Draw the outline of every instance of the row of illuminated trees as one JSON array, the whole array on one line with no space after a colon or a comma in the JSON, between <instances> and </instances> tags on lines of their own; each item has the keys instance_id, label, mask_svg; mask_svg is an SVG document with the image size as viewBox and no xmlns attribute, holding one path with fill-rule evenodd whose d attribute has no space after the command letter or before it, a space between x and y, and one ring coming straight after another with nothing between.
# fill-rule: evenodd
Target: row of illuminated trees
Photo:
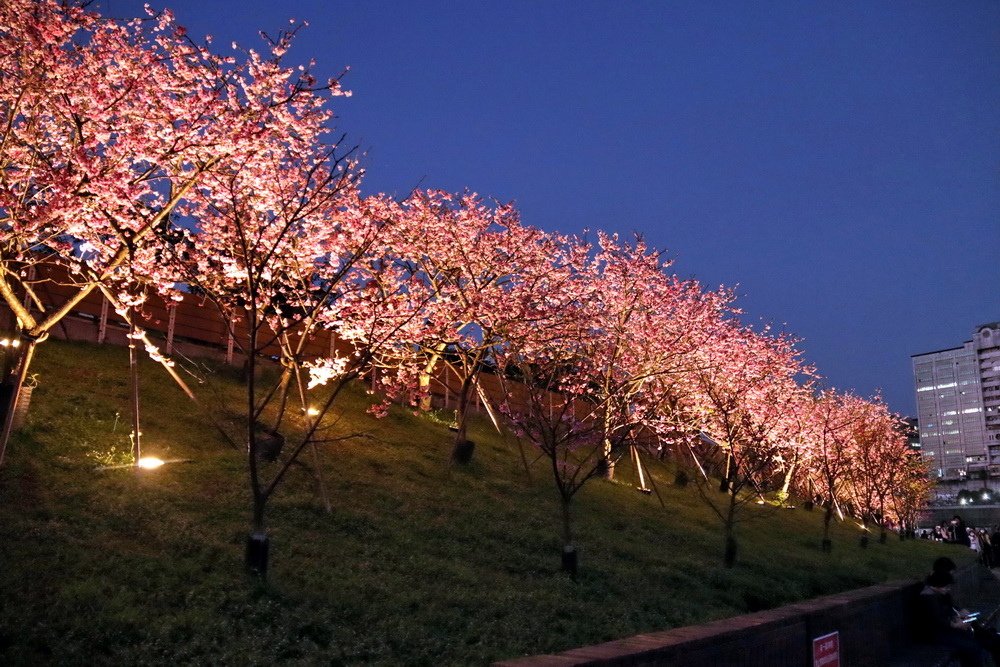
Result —
<instances>
[{"instance_id":1,"label":"row of illuminated trees","mask_svg":"<svg viewBox=\"0 0 1000 667\"><path fill-rule=\"evenodd\" d=\"M827 527L837 511L883 526L909 524L926 491L926 477L882 402L818 389L789 337L741 325L730 294L672 276L658 251L602 233L592 242L523 226L512 206L487 204L475 195L417 191L402 201L360 193L361 168L330 130L329 98L345 94L338 80L317 83L307 67L288 67L283 59L296 30L266 37L262 53L237 47L227 57L191 40L166 11L126 23L53 0L7 0L0 10L0 296L18 320L21 356L9 383L16 389L27 376L34 348L89 293L99 289L129 322L150 292L181 300L194 292L214 304L234 327L247 362L243 431L232 438L246 446L255 539L262 541L267 503L296 459L328 437L324 419L346 385L374 368L383 396L427 407L432 374L447 365L460 380L453 458L461 463L474 454L466 433L469 404L484 398L493 417L544 455L559 495L565 553L573 555L571 500L590 478L613 475L615 463L628 454L642 476L649 453L668 451L691 475L724 527L727 565L736 561L739 509L769 493L798 495L825 505ZM42 303L30 267L39 262L62 265L74 292L65 302ZM305 342L322 330L350 342L350 352L319 359L304 359ZM260 349L279 343L283 372L272 387L256 372ZM483 372L496 373L501 391L486 398L478 379ZM9 438L17 390L3 410L2 448ZM262 449L282 449L277 465L263 464ZM171 363L147 342L147 350L169 369Z\"/></svg>"}]
</instances>

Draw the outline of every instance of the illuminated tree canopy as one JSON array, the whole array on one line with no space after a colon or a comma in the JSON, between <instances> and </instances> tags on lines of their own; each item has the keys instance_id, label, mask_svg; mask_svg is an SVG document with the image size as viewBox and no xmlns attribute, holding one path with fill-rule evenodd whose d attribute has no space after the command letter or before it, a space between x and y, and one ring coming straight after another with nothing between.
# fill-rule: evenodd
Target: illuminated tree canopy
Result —
<instances>
[{"instance_id":1,"label":"illuminated tree canopy","mask_svg":"<svg viewBox=\"0 0 1000 667\"><path fill-rule=\"evenodd\" d=\"M124 23L104 18L81 5L50 0L8 0L0 5L0 300L15 315L22 352L15 383L24 382L35 346L89 293L101 289L125 315L153 292L171 299L203 298L224 314L247 361L245 414L238 440L245 445L255 532L265 530L265 504L300 453L322 442L320 423L347 382L378 370L376 386L389 396L426 409L430 375L445 366L460 380L455 447L466 444L468 411L484 372L496 374L501 391L491 399L511 430L546 457L561 503L564 545L572 548L570 501L589 479L611 475L624 454L646 458L671 454L692 473L725 529L727 566L735 562L739 508L769 493L789 493L824 504L827 530L835 513L851 513L865 524L906 528L927 493L926 474L882 400L815 388L820 374L803 362L792 338L744 325L730 293L673 276L661 251L599 231L595 243L526 226L512 204L490 204L474 193L415 192L400 200L361 193L363 172L332 128L332 101L345 94L338 80L318 83L308 68L284 63L297 28L265 40L263 51L235 49L229 57L192 41L167 11ZM47 304L37 292L50 266L58 266L73 290L65 302ZM275 386L261 386L256 369L265 346L279 344L283 371ZM263 440L284 438L299 433L269 478L260 463ZM322 332L334 334L349 347L317 357L303 357L304 342ZM7 446L17 391L4 413L1 447ZM724 495L707 487L714 475Z\"/></svg>"}]
</instances>

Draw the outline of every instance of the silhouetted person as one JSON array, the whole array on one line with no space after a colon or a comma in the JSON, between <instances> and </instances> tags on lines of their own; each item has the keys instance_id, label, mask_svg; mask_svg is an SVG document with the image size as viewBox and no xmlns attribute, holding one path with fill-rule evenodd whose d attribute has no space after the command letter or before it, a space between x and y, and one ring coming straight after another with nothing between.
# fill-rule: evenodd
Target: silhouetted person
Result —
<instances>
[{"instance_id":1,"label":"silhouetted person","mask_svg":"<svg viewBox=\"0 0 1000 667\"><path fill-rule=\"evenodd\" d=\"M928 638L931 643L945 646L955 652L963 667L983 667L985 652L974 635L971 625L963 622L958 612L954 609L951 593L953 581L952 575L944 571L935 571L927 578L925 587L917 597L916 619L918 636Z\"/></svg>"},{"instance_id":2,"label":"silhouetted person","mask_svg":"<svg viewBox=\"0 0 1000 667\"><path fill-rule=\"evenodd\" d=\"M955 515L951 521L949 528L951 535L951 541L955 543L969 547L970 543L966 525L959 515Z\"/></svg>"}]
</instances>

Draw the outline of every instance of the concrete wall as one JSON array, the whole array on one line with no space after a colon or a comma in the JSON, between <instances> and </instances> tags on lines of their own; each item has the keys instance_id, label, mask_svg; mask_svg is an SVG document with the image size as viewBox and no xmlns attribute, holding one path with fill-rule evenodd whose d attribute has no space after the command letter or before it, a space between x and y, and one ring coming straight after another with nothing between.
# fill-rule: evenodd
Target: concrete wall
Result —
<instances>
[{"instance_id":1,"label":"concrete wall","mask_svg":"<svg viewBox=\"0 0 1000 667\"><path fill-rule=\"evenodd\" d=\"M958 515L964 520L967 526L991 529L995 526L1000 525L1000 505L975 505L959 506L938 506L926 508L920 511L918 517L918 526L922 528L929 528L942 522L950 520L953 516Z\"/></svg>"}]
</instances>

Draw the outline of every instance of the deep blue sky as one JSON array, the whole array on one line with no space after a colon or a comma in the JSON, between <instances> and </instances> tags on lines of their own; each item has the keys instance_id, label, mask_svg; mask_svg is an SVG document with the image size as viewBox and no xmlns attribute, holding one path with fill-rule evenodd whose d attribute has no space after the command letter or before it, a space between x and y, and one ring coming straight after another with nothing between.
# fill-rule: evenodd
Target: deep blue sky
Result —
<instances>
[{"instance_id":1,"label":"deep blue sky","mask_svg":"<svg viewBox=\"0 0 1000 667\"><path fill-rule=\"evenodd\" d=\"M367 151L367 190L404 194L416 185L472 191L519 204L525 223L567 232L595 229L643 234L651 244L668 250L679 275L736 287L749 321L773 323L804 338L801 347L831 385L870 395L880 387L893 410L912 414L914 404L909 355L962 344L979 323L1000 320L1000 4L994 1L800 2L524 2L385 2L317 0L150 0L154 7L169 6L194 38L212 33L217 49L259 45L257 30L281 30L293 16L311 24L294 46L290 63L315 59L324 78L352 66L344 84L355 96L337 101L338 129ZM100 0L107 15L137 16L143 3L132 0Z\"/></svg>"}]
</instances>

